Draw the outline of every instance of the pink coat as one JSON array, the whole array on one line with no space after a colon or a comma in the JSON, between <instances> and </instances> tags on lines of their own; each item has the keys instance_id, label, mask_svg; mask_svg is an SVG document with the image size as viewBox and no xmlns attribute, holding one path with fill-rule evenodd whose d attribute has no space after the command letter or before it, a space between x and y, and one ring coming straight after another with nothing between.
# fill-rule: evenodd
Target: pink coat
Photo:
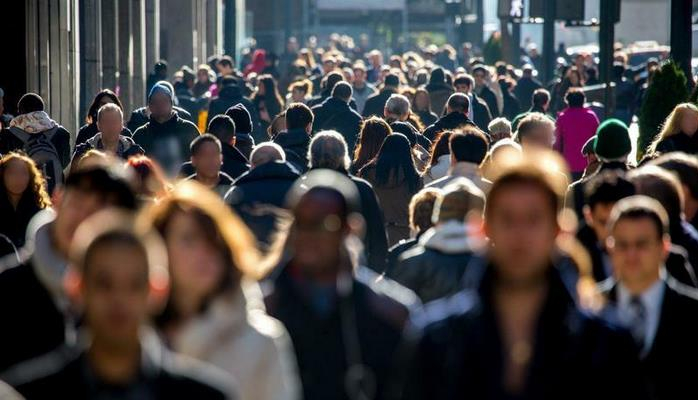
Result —
<instances>
[{"instance_id":1,"label":"pink coat","mask_svg":"<svg viewBox=\"0 0 698 400\"><path fill-rule=\"evenodd\" d=\"M589 138L595 135L599 122L598 118L591 109L579 107L568 107L559 114L556 123L556 136L555 149L561 153L568 164L571 172L582 172L586 167L587 163L585 158L581 152L583 146Z\"/></svg>"}]
</instances>

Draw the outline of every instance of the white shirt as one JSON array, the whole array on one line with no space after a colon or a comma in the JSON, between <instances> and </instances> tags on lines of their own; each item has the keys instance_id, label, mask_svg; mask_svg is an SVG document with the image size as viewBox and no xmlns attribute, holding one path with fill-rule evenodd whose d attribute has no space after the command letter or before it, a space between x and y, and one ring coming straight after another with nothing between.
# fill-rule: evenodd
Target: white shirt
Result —
<instances>
[{"instance_id":1,"label":"white shirt","mask_svg":"<svg viewBox=\"0 0 698 400\"><path fill-rule=\"evenodd\" d=\"M660 318L665 289L665 281L662 273L662 278L658 279L655 283L639 295L641 301L645 309L644 345L639 355L644 358L651 349L657 331ZM630 304L633 297L625 286L620 281L618 284L618 310L620 319L622 323L630 324L633 316L633 311Z\"/></svg>"}]
</instances>

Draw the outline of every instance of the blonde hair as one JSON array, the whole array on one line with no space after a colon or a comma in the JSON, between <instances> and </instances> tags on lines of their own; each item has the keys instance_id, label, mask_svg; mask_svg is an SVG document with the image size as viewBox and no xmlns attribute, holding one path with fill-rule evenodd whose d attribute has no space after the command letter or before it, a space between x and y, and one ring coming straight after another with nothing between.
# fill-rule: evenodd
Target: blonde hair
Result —
<instances>
[{"instance_id":1,"label":"blonde hair","mask_svg":"<svg viewBox=\"0 0 698 400\"><path fill-rule=\"evenodd\" d=\"M698 107L691 103L681 103L676 106L666 119L660 131L649 146L648 151L650 154L655 152L659 142L680 132L680 125L683 118L687 113L691 111L698 115Z\"/></svg>"},{"instance_id":2,"label":"blonde hair","mask_svg":"<svg viewBox=\"0 0 698 400\"><path fill-rule=\"evenodd\" d=\"M511 136L512 132L512 126L510 122L505 118L499 117L492 120L488 125L488 129L492 134L496 134L501 133Z\"/></svg>"}]
</instances>

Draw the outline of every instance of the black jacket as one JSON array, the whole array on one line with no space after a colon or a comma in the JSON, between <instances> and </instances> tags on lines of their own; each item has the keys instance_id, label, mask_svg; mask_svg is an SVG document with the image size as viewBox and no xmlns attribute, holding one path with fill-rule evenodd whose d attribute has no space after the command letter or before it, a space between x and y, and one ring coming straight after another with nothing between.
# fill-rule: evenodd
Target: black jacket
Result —
<instances>
[{"instance_id":1,"label":"black jacket","mask_svg":"<svg viewBox=\"0 0 698 400\"><path fill-rule=\"evenodd\" d=\"M422 110L424 111L415 112L415 113L420 119L424 126L429 126L436 122L438 120L438 116L433 111L427 110Z\"/></svg>"},{"instance_id":2,"label":"black jacket","mask_svg":"<svg viewBox=\"0 0 698 400\"><path fill-rule=\"evenodd\" d=\"M96 123L92 123L84 125L79 129L78 134L76 138L75 145L76 147L81 144L86 142L87 140L91 138L99 132L99 130ZM122 129L121 136L132 137L132 133L126 126Z\"/></svg>"},{"instance_id":3,"label":"black jacket","mask_svg":"<svg viewBox=\"0 0 698 400\"><path fill-rule=\"evenodd\" d=\"M326 101L319 105L312 108L313 113L315 117L312 129L314 133L323 130L335 130L343 136L346 142L350 154L353 154L353 150L357 140L361 126L362 118L355 110L350 107L348 103L336 98L330 97Z\"/></svg>"},{"instance_id":4,"label":"black jacket","mask_svg":"<svg viewBox=\"0 0 698 400\"><path fill-rule=\"evenodd\" d=\"M277 222L283 218L286 210L286 195L293 184L300 175L296 169L287 162L271 162L255 167L238 178L231 189L225 196L225 200L240 216L254 234L260 244L264 247L271 243L272 235L275 231Z\"/></svg>"},{"instance_id":5,"label":"black jacket","mask_svg":"<svg viewBox=\"0 0 698 400\"><path fill-rule=\"evenodd\" d=\"M492 115L490 110L486 102L476 94L472 92L472 97L473 101L471 105L473 109L473 122L484 132L489 132L488 126L492 119Z\"/></svg>"},{"instance_id":6,"label":"black jacket","mask_svg":"<svg viewBox=\"0 0 698 400\"><path fill-rule=\"evenodd\" d=\"M409 250L413 248L418 245L419 236L413 238L405 239L401 240L396 244L389 248L386 263L386 276L392 276L393 272L397 267L400 256Z\"/></svg>"},{"instance_id":7,"label":"black jacket","mask_svg":"<svg viewBox=\"0 0 698 400\"><path fill-rule=\"evenodd\" d=\"M236 141L235 146L245 158L249 160L252 151L255 145L255 141L251 134L247 133L236 132L236 137L235 135Z\"/></svg>"},{"instance_id":8,"label":"black jacket","mask_svg":"<svg viewBox=\"0 0 698 400\"><path fill-rule=\"evenodd\" d=\"M277 144L283 148L286 155L286 160L296 168L299 172L306 172L308 169L308 159L307 157L310 138L309 134L303 129L292 129L281 132L272 140Z\"/></svg>"},{"instance_id":9,"label":"black jacket","mask_svg":"<svg viewBox=\"0 0 698 400\"><path fill-rule=\"evenodd\" d=\"M665 280L665 288L657 330L650 350L642 359L643 379L637 379L638 383L643 382L647 387L652 399L678 399L692 397L696 392L694 371L688 366L693 365L698 357L698 348L695 344L695 340L698 335L698 321L695 317L698 313L698 293L696 289L685 286L670 277ZM617 295L616 291L617 287L612 278L600 285L602 292L606 294L610 301L603 313L612 317L615 311Z\"/></svg>"},{"instance_id":10,"label":"black jacket","mask_svg":"<svg viewBox=\"0 0 698 400\"><path fill-rule=\"evenodd\" d=\"M586 183L590 180L597 174L605 170L615 170L624 173L630 168L624 163L620 162L611 162L607 163L603 162L599 167L597 171L586 175L568 186L565 197L565 203L566 207L574 209L580 221L583 220L584 190Z\"/></svg>"},{"instance_id":11,"label":"black jacket","mask_svg":"<svg viewBox=\"0 0 698 400\"><path fill-rule=\"evenodd\" d=\"M514 93L522 109L526 110L531 108L532 102L532 96L534 91L540 88L542 88L542 84L534 78L523 77L518 80L515 88L514 89Z\"/></svg>"},{"instance_id":12,"label":"black jacket","mask_svg":"<svg viewBox=\"0 0 698 400\"><path fill-rule=\"evenodd\" d=\"M492 298L494 275L490 266L475 290L465 290L452 297L437 301L425 307L424 319L418 318L419 323L427 325L415 358L405 394L407 399L538 399L643 399L647 397L639 383L640 367L635 355L634 343L628 333L582 311L576 306L573 296L567 290L560 272L553 266L549 273L549 288L535 331L535 340L522 394L518 396L507 396L503 389L503 345Z\"/></svg>"},{"instance_id":13,"label":"black jacket","mask_svg":"<svg viewBox=\"0 0 698 400\"><path fill-rule=\"evenodd\" d=\"M477 94L481 98L486 102L489 109L492 117L495 118L499 116L499 111L496 94L488 86L484 86L479 90Z\"/></svg>"},{"instance_id":14,"label":"black jacket","mask_svg":"<svg viewBox=\"0 0 698 400\"><path fill-rule=\"evenodd\" d=\"M378 273L384 272L388 246L383 213L376 194L371 185L366 180L350 175L349 176L358 189L361 203L361 212L366 224L366 233L363 239L365 247L367 266Z\"/></svg>"},{"instance_id":15,"label":"black jacket","mask_svg":"<svg viewBox=\"0 0 698 400\"><path fill-rule=\"evenodd\" d=\"M225 143L221 143L222 147L223 163L220 171L230 176L233 180L236 179L244 173L249 171L250 167L247 159L237 148ZM179 177L187 177L195 173L194 167L192 166L191 161L184 162L180 168Z\"/></svg>"},{"instance_id":16,"label":"black jacket","mask_svg":"<svg viewBox=\"0 0 698 400\"><path fill-rule=\"evenodd\" d=\"M693 136L689 136L681 131L680 133L670 136L660 141L657 146L657 150L663 153L676 152L684 152L688 154L697 155L698 153L698 134L694 133Z\"/></svg>"},{"instance_id":17,"label":"black jacket","mask_svg":"<svg viewBox=\"0 0 698 400\"><path fill-rule=\"evenodd\" d=\"M319 311L312 303L310 283L302 279L299 272L294 270L292 263L282 267L272 281L273 287L265 301L268 313L282 322L290 335L296 355L304 400L332 399L339 400L354 398L347 395L345 379L350 365L360 364L370 372L376 385L376 400L392 398L390 391L400 377L399 373L404 366L401 361L404 328L409 319L411 307L415 306L416 296L388 279L376 283L377 275L363 267L358 268L349 294L341 295L335 290L329 295L331 303L325 313ZM353 348L353 343L359 344L357 349L346 351Z\"/></svg>"},{"instance_id":18,"label":"black jacket","mask_svg":"<svg viewBox=\"0 0 698 400\"><path fill-rule=\"evenodd\" d=\"M688 256L688 260L693 267L698 277L698 271L695 270L698 266L698 232L687 222L682 220L680 221L670 221L670 234L672 243L686 250Z\"/></svg>"},{"instance_id":19,"label":"black jacket","mask_svg":"<svg viewBox=\"0 0 698 400\"><path fill-rule=\"evenodd\" d=\"M468 125L476 127L475 123L468 118L464 113L458 112L452 112L440 118L437 122L426 128L423 134L428 139L433 142L438 134L439 133L445 130L450 130L462 127Z\"/></svg>"},{"instance_id":20,"label":"black jacket","mask_svg":"<svg viewBox=\"0 0 698 400\"><path fill-rule=\"evenodd\" d=\"M211 189L222 198L224 197L226 193L230 190L234 181L229 175L221 171L218 175L219 179L217 185ZM197 181L197 177L196 173L195 173L185 178L185 180Z\"/></svg>"},{"instance_id":21,"label":"black jacket","mask_svg":"<svg viewBox=\"0 0 698 400\"><path fill-rule=\"evenodd\" d=\"M132 112L126 127L127 131L128 130L134 134L136 130L144 125L149 122L149 115L147 107L142 107L137 109ZM183 119L191 122L196 124L197 123L189 112L178 106L173 106L173 111Z\"/></svg>"},{"instance_id":22,"label":"black jacket","mask_svg":"<svg viewBox=\"0 0 698 400\"><path fill-rule=\"evenodd\" d=\"M259 117L257 111L252 102L243 96L238 86L233 85L231 86L227 86L221 89L217 97L213 98L209 104L207 126L214 117L225 113L229 108L238 104L242 104L248 111L252 119L253 129L254 131L259 123ZM256 135L258 133L253 131L251 133Z\"/></svg>"},{"instance_id":23,"label":"black jacket","mask_svg":"<svg viewBox=\"0 0 698 400\"><path fill-rule=\"evenodd\" d=\"M384 114L384 108L387 101L389 97L393 94L398 93L393 89L383 89L378 93L371 96L367 99L364 107L362 115L365 117L375 116L382 117Z\"/></svg>"},{"instance_id":24,"label":"black jacket","mask_svg":"<svg viewBox=\"0 0 698 400\"><path fill-rule=\"evenodd\" d=\"M171 175L177 172L182 163L190 159L190 144L199 134L198 128L192 123L182 119L175 113L171 118L163 123L159 123L152 119L145 125L137 129L133 136L133 140L145 150L147 156L158 162L167 173Z\"/></svg>"},{"instance_id":25,"label":"black jacket","mask_svg":"<svg viewBox=\"0 0 698 400\"><path fill-rule=\"evenodd\" d=\"M13 264L19 261L17 249L10 238L3 234L0 234L0 268L3 268L6 263Z\"/></svg>"},{"instance_id":26,"label":"black jacket","mask_svg":"<svg viewBox=\"0 0 698 400\"><path fill-rule=\"evenodd\" d=\"M27 189L20 199L16 210L12 205L6 193L0 192L0 233L6 236L11 240L15 247L20 248L25 244L26 229L32 217L40 210L39 206L35 203L31 189Z\"/></svg>"}]
</instances>

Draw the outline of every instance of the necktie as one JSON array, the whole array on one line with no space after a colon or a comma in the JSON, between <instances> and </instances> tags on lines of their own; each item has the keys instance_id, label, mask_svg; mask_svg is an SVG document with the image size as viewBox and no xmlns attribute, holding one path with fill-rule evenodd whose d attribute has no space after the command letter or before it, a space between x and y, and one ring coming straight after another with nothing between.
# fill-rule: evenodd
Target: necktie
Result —
<instances>
[{"instance_id":1,"label":"necktie","mask_svg":"<svg viewBox=\"0 0 698 400\"><path fill-rule=\"evenodd\" d=\"M640 352L643 350L645 342L646 318L646 309L639 296L635 296L631 298L630 305L630 327L631 333Z\"/></svg>"}]
</instances>

